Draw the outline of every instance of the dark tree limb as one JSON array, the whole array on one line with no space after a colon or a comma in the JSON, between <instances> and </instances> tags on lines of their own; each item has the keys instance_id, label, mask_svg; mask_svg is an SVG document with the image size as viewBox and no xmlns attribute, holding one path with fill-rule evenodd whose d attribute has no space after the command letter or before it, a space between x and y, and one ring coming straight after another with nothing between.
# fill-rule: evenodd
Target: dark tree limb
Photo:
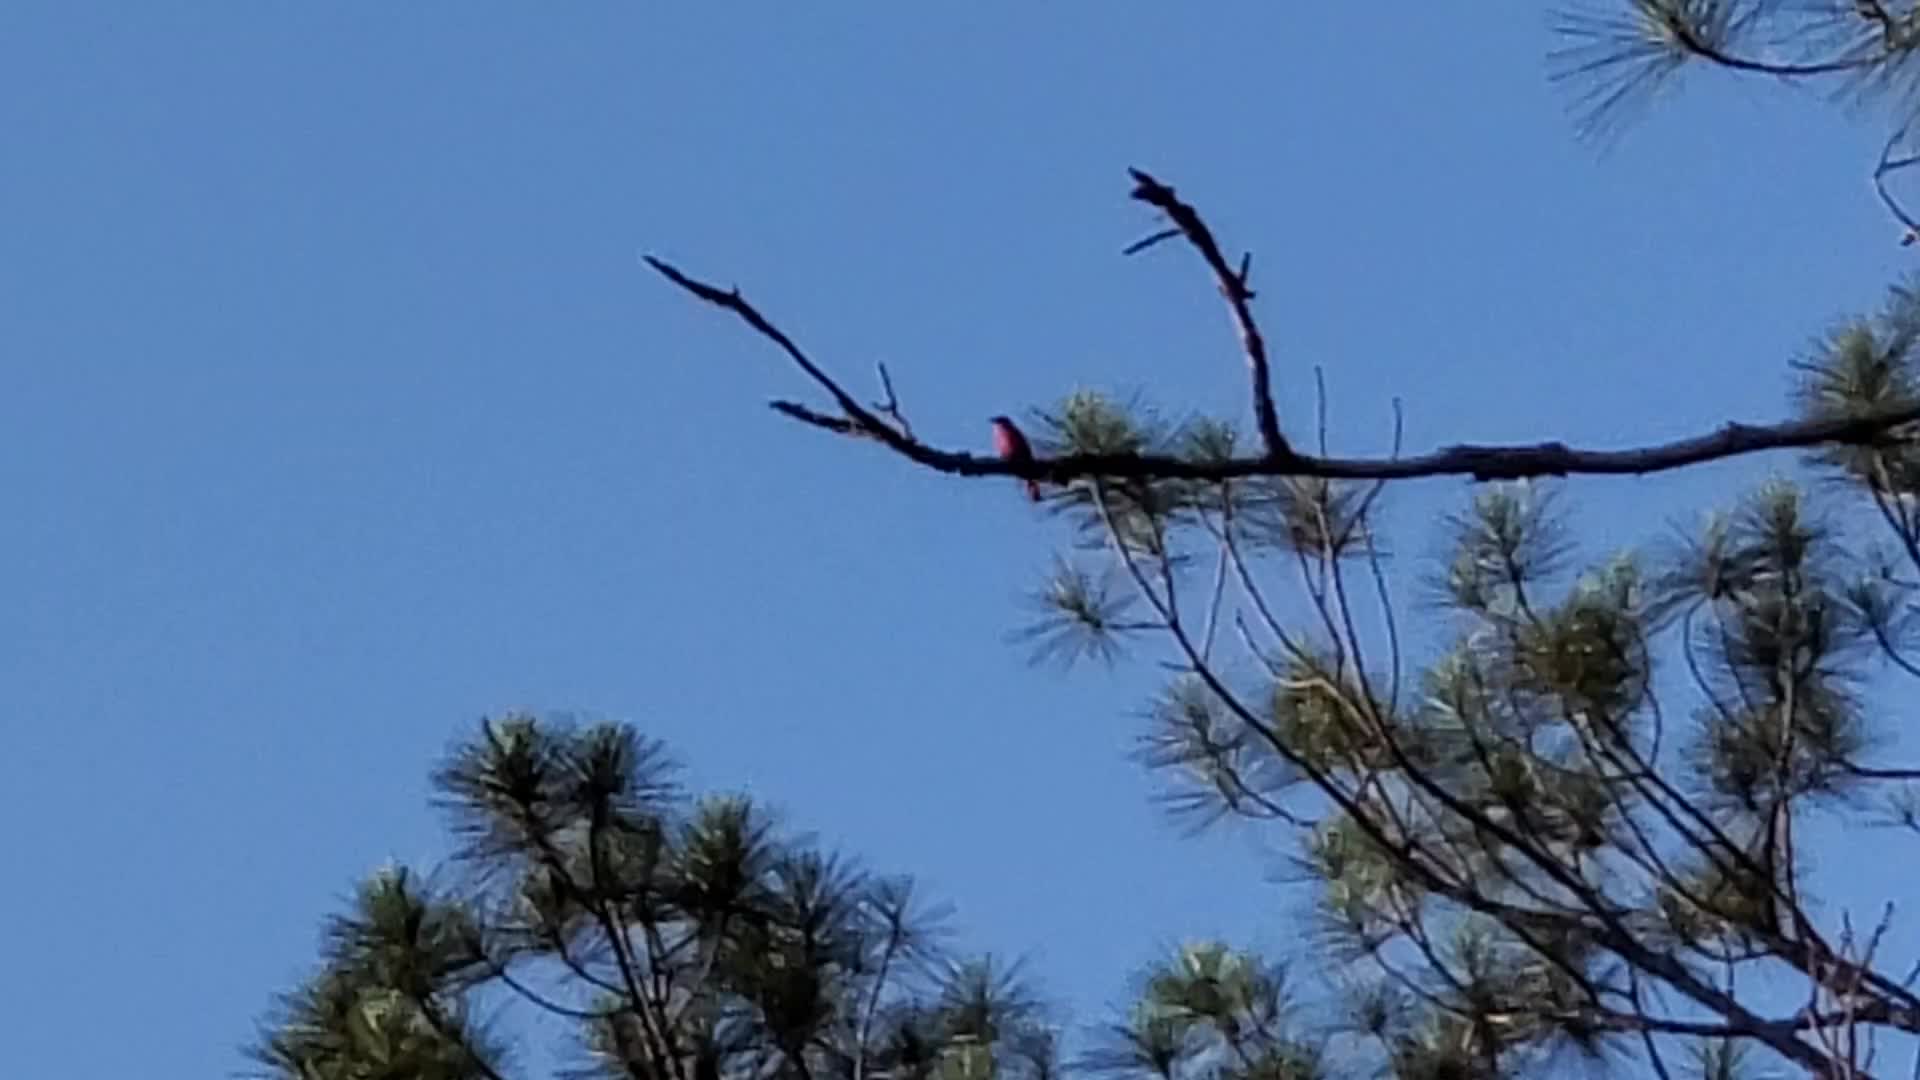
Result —
<instances>
[{"instance_id":1,"label":"dark tree limb","mask_svg":"<svg viewBox=\"0 0 1920 1080\"><path fill-rule=\"evenodd\" d=\"M1920 421L1920 402L1860 414L1765 425L1731 422L1712 432L1668 442L1625 449L1582 449L1555 442L1512 445L1458 444L1410 457L1356 458L1304 455L1288 450L1282 455L1199 460L1152 454L1076 454L1016 461L941 449L906 435L858 402L745 299L737 289L723 290L692 278L662 260L647 255L648 264L696 297L734 313L783 351L834 399L844 415L836 417L790 401L774 401L770 407L796 420L837 434L876 439L903 457L934 471L965 477L1012 477L1062 484L1081 478L1225 480L1255 476L1311 476L1331 479L1392 480L1460 476L1482 481L1577 475L1646 475L1759 452L1831 445L1868 445L1893 439L1894 429Z\"/></svg>"},{"instance_id":2,"label":"dark tree limb","mask_svg":"<svg viewBox=\"0 0 1920 1080\"><path fill-rule=\"evenodd\" d=\"M769 403L770 407L776 411L802 422L835 433L856 437L860 437L863 433L859 427L852 422L821 413L800 403L783 400L776 400Z\"/></svg>"},{"instance_id":3,"label":"dark tree limb","mask_svg":"<svg viewBox=\"0 0 1920 1080\"><path fill-rule=\"evenodd\" d=\"M648 254L643 259L658 272L703 300L733 311L760 333L781 348L804 372L833 397L847 419L863 433L872 435L902 453L919 443L885 423L873 412L864 407L832 378L810 360L789 337L767 320L741 296L737 288L725 291L687 276L671 265Z\"/></svg>"},{"instance_id":4,"label":"dark tree limb","mask_svg":"<svg viewBox=\"0 0 1920 1080\"><path fill-rule=\"evenodd\" d=\"M1237 271L1230 266L1210 230L1193 207L1177 198L1173 189L1138 168L1128 170L1135 183L1132 197L1164 212L1179 235L1185 237L1206 262L1228 304L1238 330L1250 372L1256 424L1269 459L1289 459L1295 454L1280 431L1271 389L1270 369L1263 337L1252 314L1250 304L1254 294L1248 284L1249 263L1245 258ZM1129 253L1140 251L1174 234L1163 231L1129 248Z\"/></svg>"}]
</instances>

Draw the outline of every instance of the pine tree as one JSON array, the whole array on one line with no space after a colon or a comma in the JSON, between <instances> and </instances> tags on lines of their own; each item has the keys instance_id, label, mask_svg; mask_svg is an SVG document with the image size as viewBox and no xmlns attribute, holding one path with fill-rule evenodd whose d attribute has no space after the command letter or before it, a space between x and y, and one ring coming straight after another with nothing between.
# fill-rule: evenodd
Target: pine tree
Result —
<instances>
[{"instance_id":1,"label":"pine tree","mask_svg":"<svg viewBox=\"0 0 1920 1080\"><path fill-rule=\"evenodd\" d=\"M1041 614L1019 634L1039 660L1163 661L1173 672L1151 704L1140 759L1165 779L1168 809L1200 825L1234 821L1289 837L1313 900L1314 950L1324 976L1296 1003L1269 959L1215 946L1194 946L1150 972L1131 1012L1105 1032L1083 1066L1138 1078L1555 1075L1587 1065L1654 1075L1873 1075L1920 1034L1916 972L1880 953L1898 897L1860 916L1823 907L1804 833L1824 822L1883 825L1875 851L1920 865L1897 831L1920 832L1920 769L1886 759L1909 678L1920 666L1920 283L1898 283L1878 310L1841 322L1799 361L1792 418L1634 449L1461 445L1409 456L1343 459L1279 424L1249 270L1170 184L1136 169L1133 194L1167 222L1127 252L1184 243L1216 284L1239 331L1250 384L1251 434L1221 418L1167 419L1140 403L1082 391L1024 421L1035 453L1018 461L932 445L914 436L893 396L879 413L864 406L744 297L652 259L665 278L773 340L833 404L774 403L785 416L951 475L1039 480L1069 542L1035 597ZM1555 79L1572 91L1584 130L1605 135L1688 67L1817 83L1893 101L1895 124L1873 176L1889 212L1915 230L1885 181L1903 167L1920 47L1920 5L1834 0L1597 0L1556 18ZM1768 478L1691 530L1623 552L1586 550L1571 517L1581 475L1656 472L1783 450L1800 453L1816 486ZM1394 486L1441 475L1481 482L1449 518L1415 620L1390 583L1382 508Z\"/></svg>"},{"instance_id":2,"label":"pine tree","mask_svg":"<svg viewBox=\"0 0 1920 1080\"><path fill-rule=\"evenodd\" d=\"M486 723L435 772L433 784L457 844L449 883L437 887L403 866L375 873L324 930L319 971L279 1001L249 1052L262 1076L300 1080L506 1080L535 1049L571 1064L568 1075L656 1080L952 1080L988 1076L1048 1080L1059 1072L1053 1026L1018 966L949 954L943 906L924 903L908 879L873 875L848 859L782 834L767 811L736 794L689 798L665 747L622 723L579 728L516 714ZM540 1017L560 1023L563 1034L552 1046L530 1045Z\"/></svg>"}]
</instances>

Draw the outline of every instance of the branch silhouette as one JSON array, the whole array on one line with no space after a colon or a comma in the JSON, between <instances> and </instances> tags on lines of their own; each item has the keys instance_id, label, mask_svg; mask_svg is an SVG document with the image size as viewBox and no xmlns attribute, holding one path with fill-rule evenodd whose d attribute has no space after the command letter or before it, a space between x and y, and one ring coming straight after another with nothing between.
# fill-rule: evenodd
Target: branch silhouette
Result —
<instances>
[{"instance_id":1,"label":"branch silhouette","mask_svg":"<svg viewBox=\"0 0 1920 1080\"><path fill-rule=\"evenodd\" d=\"M836 403L838 416L789 400L773 400L770 407L796 421L840 435L877 440L902 457L937 472L966 477L1012 477L1061 484L1090 477L1216 481L1258 476L1300 476L1355 480L1397 480L1458 476L1484 481L1580 475L1646 475L1767 451L1905 441L1895 429L1920 422L1920 401L1852 413L1771 424L1729 422L1710 432L1665 442L1618 449L1573 447L1559 441L1524 444L1454 444L1414 456L1350 457L1304 454L1294 449L1280 433L1272 398L1265 346L1249 307L1246 263L1233 270L1196 209L1174 197L1173 189L1140 170L1129 170L1136 183L1133 197L1163 210L1174 225L1127 248L1129 254L1176 237L1184 237L1209 266L1238 326L1251 375L1253 404L1265 454L1206 459L1153 454L1070 454L1010 460L935 447L862 404L734 288L724 289L695 278L652 254L642 256L649 266L697 298L733 313L777 347ZM898 416L898 402L889 397L888 416Z\"/></svg>"},{"instance_id":2,"label":"branch silhouette","mask_svg":"<svg viewBox=\"0 0 1920 1080\"><path fill-rule=\"evenodd\" d=\"M1131 197L1162 210L1173 224L1173 229L1157 233L1125 249L1127 254L1137 253L1175 235L1183 236L1208 265L1233 316L1249 367L1256 424L1269 457L1282 459L1294 457L1294 452L1280 430L1270 386L1270 371L1264 340L1251 311L1250 302L1255 295L1249 286L1250 256L1243 258L1238 271L1231 268L1213 236L1196 210L1176 197L1174 190L1140 169L1128 170L1136 185Z\"/></svg>"}]
</instances>

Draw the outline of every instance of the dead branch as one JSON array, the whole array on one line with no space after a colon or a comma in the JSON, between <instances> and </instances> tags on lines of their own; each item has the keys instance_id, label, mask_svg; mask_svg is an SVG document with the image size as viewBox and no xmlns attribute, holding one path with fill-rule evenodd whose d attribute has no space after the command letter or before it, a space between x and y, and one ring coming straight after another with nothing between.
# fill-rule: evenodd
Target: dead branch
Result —
<instances>
[{"instance_id":1,"label":"dead branch","mask_svg":"<svg viewBox=\"0 0 1920 1080\"><path fill-rule=\"evenodd\" d=\"M789 337L767 320L734 289L725 291L688 277L669 264L648 254L643 260L670 280L702 299L735 312L757 331L780 347L803 371L832 396L850 424L830 420L824 426L843 434L850 434L849 426L877 438L903 453L916 442L892 428L862 405L805 355ZM775 408L809 422L825 418L789 403L775 403Z\"/></svg>"},{"instance_id":2,"label":"dead branch","mask_svg":"<svg viewBox=\"0 0 1920 1080\"><path fill-rule=\"evenodd\" d=\"M734 289L724 290L692 278L665 261L647 255L647 264L698 298L734 313L783 351L834 399L844 415L836 418L790 401L774 401L771 407L796 420L838 434L876 439L907 459L940 473L969 477L1014 477L1060 484L1096 476L1114 479L1182 479L1214 482L1256 476L1302 476L1356 480L1399 480L1460 475L1482 481L1577 475L1646 475L1759 452L1833 445L1869 445L1892 439L1894 429L1920 421L1920 402L1860 414L1765 425L1731 422L1708 434L1626 449L1581 449L1558 442L1502 445L1458 444L1411 457L1361 458L1303 455L1287 449L1282 455L1199 460L1152 454L1078 454L1013 461L938 448L900 432L858 402Z\"/></svg>"},{"instance_id":3,"label":"dead branch","mask_svg":"<svg viewBox=\"0 0 1920 1080\"><path fill-rule=\"evenodd\" d=\"M1270 383L1270 371L1264 341L1249 307L1254 295L1248 284L1249 260L1244 258L1238 271L1231 268L1209 229L1194 208L1176 197L1174 190L1140 169L1128 170L1136 185L1131 197L1160 209L1207 263L1234 319L1250 371L1256 424L1269 458L1286 459L1295 454L1280 431ZM1128 253L1135 253L1177 233L1163 231L1129 247Z\"/></svg>"}]
</instances>

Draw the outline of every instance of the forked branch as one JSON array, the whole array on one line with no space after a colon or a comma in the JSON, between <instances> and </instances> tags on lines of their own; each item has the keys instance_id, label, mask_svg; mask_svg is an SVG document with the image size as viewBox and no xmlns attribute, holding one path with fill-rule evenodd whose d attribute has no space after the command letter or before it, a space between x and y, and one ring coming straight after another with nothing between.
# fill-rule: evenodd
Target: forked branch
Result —
<instances>
[{"instance_id":1,"label":"forked branch","mask_svg":"<svg viewBox=\"0 0 1920 1080\"><path fill-rule=\"evenodd\" d=\"M1176 197L1174 190L1140 169L1130 169L1135 186L1131 196L1162 211L1173 224L1173 230L1158 233L1126 249L1131 255L1175 235L1183 236L1207 264L1233 316L1249 368L1256 423L1269 458L1278 460L1291 459L1295 454L1281 432L1271 389L1271 377L1264 339L1249 307L1254 295L1249 285L1250 260L1244 257L1238 270L1230 266L1211 232L1196 210Z\"/></svg>"},{"instance_id":2,"label":"forked branch","mask_svg":"<svg viewBox=\"0 0 1920 1080\"><path fill-rule=\"evenodd\" d=\"M1871 411L1768 425L1731 422L1711 432L1667 442L1622 449L1575 448L1560 442L1503 445L1457 444L1410 457L1358 458L1300 454L1283 439L1267 440L1267 454L1204 460L1154 454L1070 454L1020 461L939 448L921 440L859 402L735 289L723 289L690 276L651 254L644 260L669 280L700 299L733 313L782 350L840 409L838 417L795 402L776 400L770 406L795 420L836 434L875 439L914 463L948 475L1010 477L1062 484L1089 477L1218 481L1255 476L1310 476L1330 479L1387 480L1463 476L1482 481L1577 475L1645 475L1758 452L1832 445L1870 445L1893 440L1897 429L1920 421L1920 400ZM1151 178L1137 173L1142 190L1156 193L1151 200L1165 209L1214 270L1241 326L1254 376L1255 409L1263 428L1270 420L1278 431L1268 393L1264 345L1248 311L1244 275L1231 270L1197 214Z\"/></svg>"}]
</instances>

